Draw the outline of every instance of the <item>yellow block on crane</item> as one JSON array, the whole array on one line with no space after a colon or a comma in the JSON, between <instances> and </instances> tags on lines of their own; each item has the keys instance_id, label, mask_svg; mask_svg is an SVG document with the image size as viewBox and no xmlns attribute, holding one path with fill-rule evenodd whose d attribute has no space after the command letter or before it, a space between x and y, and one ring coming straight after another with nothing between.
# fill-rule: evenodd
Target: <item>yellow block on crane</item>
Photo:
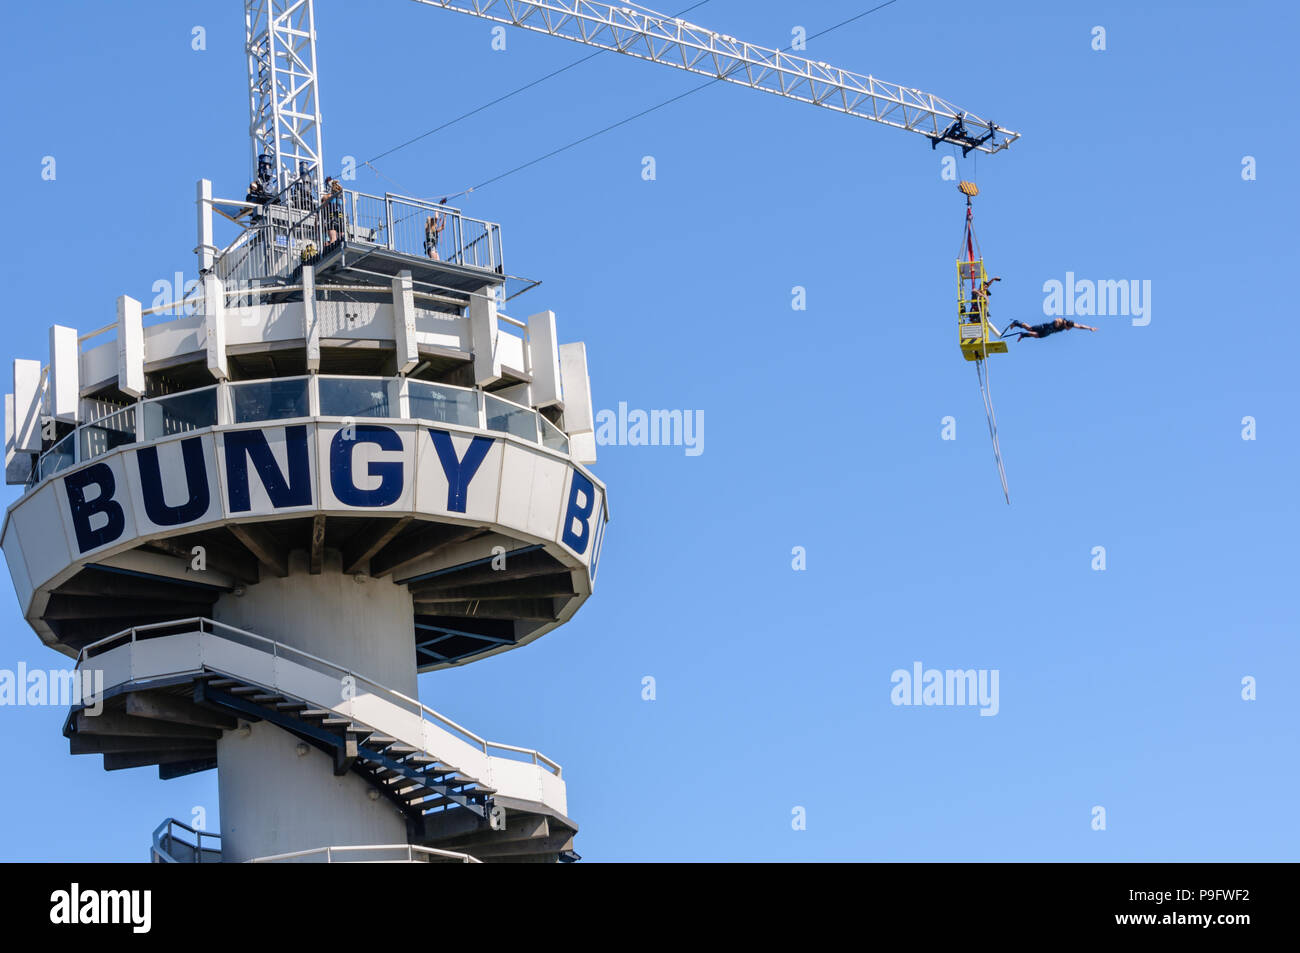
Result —
<instances>
[{"instance_id":1,"label":"yellow block on crane","mask_svg":"<svg viewBox=\"0 0 1300 953\"><path fill-rule=\"evenodd\" d=\"M1005 353L1009 350L1006 342L996 339L990 341L988 315L988 298L984 290L988 285L982 259L959 259L957 263L959 282L959 341L962 353L967 361L983 360L990 354Z\"/></svg>"}]
</instances>

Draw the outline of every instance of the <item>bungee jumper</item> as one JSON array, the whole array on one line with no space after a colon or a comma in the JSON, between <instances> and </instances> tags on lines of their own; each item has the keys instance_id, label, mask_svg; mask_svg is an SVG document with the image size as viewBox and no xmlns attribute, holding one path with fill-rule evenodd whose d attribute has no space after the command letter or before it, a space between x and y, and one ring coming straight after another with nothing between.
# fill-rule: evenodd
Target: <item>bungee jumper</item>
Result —
<instances>
[{"instance_id":1,"label":"bungee jumper","mask_svg":"<svg viewBox=\"0 0 1300 953\"><path fill-rule=\"evenodd\" d=\"M1073 329L1079 329L1096 332L1098 328L1073 321L1065 318L1057 317L1053 321L1031 326L1016 320L1011 321L1004 333L999 336L1004 336L1016 327L1024 330L1016 336L1017 341L1026 337L1033 338L1043 338L1062 331Z\"/></svg>"}]
</instances>

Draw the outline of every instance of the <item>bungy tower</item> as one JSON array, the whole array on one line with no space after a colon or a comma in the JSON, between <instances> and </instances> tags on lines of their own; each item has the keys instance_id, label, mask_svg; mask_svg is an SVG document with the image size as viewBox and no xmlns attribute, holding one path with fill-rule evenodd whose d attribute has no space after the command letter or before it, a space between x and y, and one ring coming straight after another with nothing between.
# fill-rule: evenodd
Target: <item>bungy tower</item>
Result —
<instances>
[{"instance_id":1,"label":"bungy tower","mask_svg":"<svg viewBox=\"0 0 1300 953\"><path fill-rule=\"evenodd\" d=\"M535 749L489 741L418 702L417 673L468 663L525 645L567 621L592 593L608 511L604 485L587 469L596 459L585 345L559 343L553 311L509 318L504 303L532 285L506 273L500 227L440 203L341 189L322 175L311 3L246 2L255 181L244 199L220 199L206 179L197 184L198 280L152 308L125 294L117 298L115 321L93 330L51 327L49 361L16 360L6 406L6 479L24 490L7 511L0 540L24 616L45 644L76 660L78 692L63 728L73 754L101 755L106 770L155 767L162 779L217 769L220 834L166 819L154 833L149 855L156 861L570 861L577 858L561 766Z\"/></svg>"}]
</instances>

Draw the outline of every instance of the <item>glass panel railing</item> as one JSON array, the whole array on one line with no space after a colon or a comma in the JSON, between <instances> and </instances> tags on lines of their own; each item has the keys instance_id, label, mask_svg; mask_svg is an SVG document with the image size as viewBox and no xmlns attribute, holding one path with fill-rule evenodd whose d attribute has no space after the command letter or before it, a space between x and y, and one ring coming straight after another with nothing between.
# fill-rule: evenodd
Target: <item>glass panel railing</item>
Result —
<instances>
[{"instance_id":1,"label":"glass panel railing","mask_svg":"<svg viewBox=\"0 0 1300 953\"><path fill-rule=\"evenodd\" d=\"M539 413L538 418L541 427L542 443L546 448L568 454L569 450L569 441L567 436L552 423Z\"/></svg>"},{"instance_id":2,"label":"glass panel railing","mask_svg":"<svg viewBox=\"0 0 1300 953\"><path fill-rule=\"evenodd\" d=\"M510 434L534 443L538 442L537 414L533 411L489 395L485 395L486 429Z\"/></svg>"},{"instance_id":3,"label":"glass panel railing","mask_svg":"<svg viewBox=\"0 0 1300 953\"><path fill-rule=\"evenodd\" d=\"M40 457L37 478L42 479L69 467L75 463L75 445L77 436L75 432L67 435L56 443Z\"/></svg>"},{"instance_id":4,"label":"glass panel railing","mask_svg":"<svg viewBox=\"0 0 1300 953\"><path fill-rule=\"evenodd\" d=\"M217 426L224 413L218 407L229 406L232 424L310 417L310 378L290 378L240 382L177 393L118 409L64 437L41 455L32 479L39 480L72 466L77 461L87 461L123 445ZM408 380L409 418L506 433L567 455L571 452L569 437L537 411L473 389ZM402 378L367 378L319 377L321 417L394 418L400 415L398 396ZM229 404L222 395L222 386L229 386Z\"/></svg>"},{"instance_id":5,"label":"glass panel railing","mask_svg":"<svg viewBox=\"0 0 1300 953\"><path fill-rule=\"evenodd\" d=\"M479 427L478 400L474 391L414 381L409 382L409 412L412 418L429 420L469 427Z\"/></svg>"},{"instance_id":6,"label":"glass panel railing","mask_svg":"<svg viewBox=\"0 0 1300 953\"><path fill-rule=\"evenodd\" d=\"M319 379L320 397L320 414L324 416L347 417L394 417L390 407L389 390L391 379L381 378L333 378L323 377Z\"/></svg>"},{"instance_id":7,"label":"glass panel railing","mask_svg":"<svg viewBox=\"0 0 1300 953\"><path fill-rule=\"evenodd\" d=\"M217 389L215 385L203 389L175 394L149 401L142 406L143 420L143 439L148 440L214 426L217 424Z\"/></svg>"},{"instance_id":8,"label":"glass panel railing","mask_svg":"<svg viewBox=\"0 0 1300 953\"><path fill-rule=\"evenodd\" d=\"M80 442L81 460L85 461L108 452L120 446L136 442L136 407L132 406L84 426L79 430Z\"/></svg>"},{"instance_id":9,"label":"glass panel railing","mask_svg":"<svg viewBox=\"0 0 1300 953\"><path fill-rule=\"evenodd\" d=\"M265 381L242 382L231 385L233 423L239 423L309 416L308 378L291 378Z\"/></svg>"}]
</instances>

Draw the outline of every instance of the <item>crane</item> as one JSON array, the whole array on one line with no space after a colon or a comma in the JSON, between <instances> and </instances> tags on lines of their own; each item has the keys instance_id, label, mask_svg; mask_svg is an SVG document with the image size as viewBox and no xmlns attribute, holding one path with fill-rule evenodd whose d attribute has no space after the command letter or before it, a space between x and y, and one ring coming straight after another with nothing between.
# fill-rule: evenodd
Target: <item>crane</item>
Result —
<instances>
[{"instance_id":1,"label":"crane","mask_svg":"<svg viewBox=\"0 0 1300 953\"><path fill-rule=\"evenodd\" d=\"M999 153L1021 136L933 94L731 37L676 17L589 0L414 0L420 3L630 56L923 135L934 147L947 142L968 152ZM283 189L306 169L319 178L322 173L321 120L317 84L313 0L244 0L250 95L250 132L255 163L268 168L277 189Z\"/></svg>"},{"instance_id":2,"label":"crane","mask_svg":"<svg viewBox=\"0 0 1300 953\"><path fill-rule=\"evenodd\" d=\"M1020 138L1019 134L930 93L738 39L673 16L591 0L413 0L418 3L564 39L760 91L925 136L933 148L945 143L969 152L1000 153ZM268 191L280 193L293 183L311 179L316 194L323 193L322 126L317 86L313 0L244 0L250 98L250 132L258 178ZM988 318L988 280L974 247L971 199L978 191L972 182L958 184L966 199L965 258L958 258L958 322L960 351L976 368L1004 495L1010 503L985 363L988 355L1008 350Z\"/></svg>"},{"instance_id":3,"label":"crane","mask_svg":"<svg viewBox=\"0 0 1300 953\"><path fill-rule=\"evenodd\" d=\"M976 150L992 154L1007 148L1019 136L929 93L737 39L675 17L588 0L414 0L424 5L438 7L616 52L925 135L934 147L944 141L961 147L965 153Z\"/></svg>"}]
</instances>

